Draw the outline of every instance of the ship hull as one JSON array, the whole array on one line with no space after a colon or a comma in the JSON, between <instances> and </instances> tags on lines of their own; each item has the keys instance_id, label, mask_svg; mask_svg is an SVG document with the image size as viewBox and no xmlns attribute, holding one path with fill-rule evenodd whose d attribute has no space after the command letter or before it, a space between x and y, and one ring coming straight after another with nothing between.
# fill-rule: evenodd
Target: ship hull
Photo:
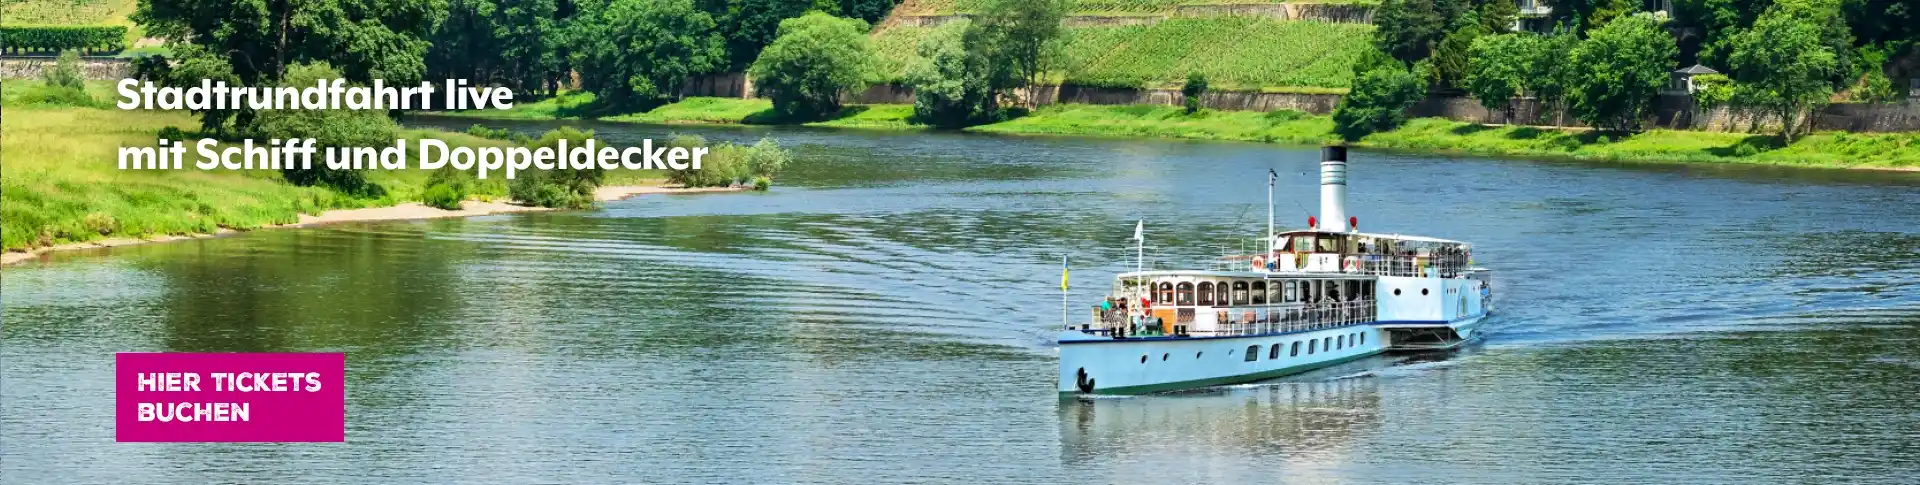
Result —
<instances>
[{"instance_id":1,"label":"ship hull","mask_svg":"<svg viewBox=\"0 0 1920 485\"><path fill-rule=\"evenodd\" d=\"M1116 395L1141 394L1252 382L1302 373L1369 357L1395 349L1388 327L1422 322L1379 322L1305 331L1229 337L1159 337L1116 339L1102 337L1088 338L1080 332L1068 331L1061 334L1059 392L1063 398L1081 394ZM1424 322L1437 328L1451 328L1468 341L1478 337L1478 328L1484 313L1449 322ZM1246 354L1250 349L1258 354L1250 360Z\"/></svg>"}]
</instances>

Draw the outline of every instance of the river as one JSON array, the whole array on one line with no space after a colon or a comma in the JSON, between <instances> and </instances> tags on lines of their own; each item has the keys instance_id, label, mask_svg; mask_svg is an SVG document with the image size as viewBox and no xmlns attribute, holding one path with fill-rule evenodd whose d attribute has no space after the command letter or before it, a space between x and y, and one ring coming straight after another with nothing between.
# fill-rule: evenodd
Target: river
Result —
<instances>
[{"instance_id":1,"label":"river","mask_svg":"<svg viewBox=\"0 0 1920 485\"><path fill-rule=\"evenodd\" d=\"M1266 225L1264 174L1277 169L1279 224L1296 228L1317 205L1317 150L1254 144L713 127L594 125L603 138L622 144L675 131L741 142L772 135L798 155L771 192L637 197L595 210L261 231L228 237L73 252L5 269L0 351L0 470L8 483L505 483L698 482L753 483L1043 482L1134 483L1721 483L1909 481L1920 469L1920 174L1616 165L1354 153L1349 208L1362 229L1470 240L1479 265L1495 269L1496 314L1482 342L1457 354L1384 356L1272 382L1167 395L1091 400L1057 400L1052 330L1061 322L1060 257L1072 257L1074 316L1134 264L1133 224L1145 220L1148 259L1175 264L1238 249ZM340 351L349 355L347 444L114 444L112 354L118 351ZM543 123L491 123L536 133Z\"/></svg>"}]
</instances>

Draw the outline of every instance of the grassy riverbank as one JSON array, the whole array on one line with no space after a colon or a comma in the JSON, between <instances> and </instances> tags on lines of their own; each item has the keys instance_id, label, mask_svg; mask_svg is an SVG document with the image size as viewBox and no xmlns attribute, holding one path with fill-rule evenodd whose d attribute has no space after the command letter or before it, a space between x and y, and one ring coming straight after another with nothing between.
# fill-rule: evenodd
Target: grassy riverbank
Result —
<instances>
[{"instance_id":1,"label":"grassy riverbank","mask_svg":"<svg viewBox=\"0 0 1920 485\"><path fill-rule=\"evenodd\" d=\"M1434 118L1414 119L1398 130L1374 134L1353 145L1383 150L1484 156L1636 162L1771 164L1814 167L1920 170L1920 133L1864 133L1820 132L1780 147L1773 136L1695 131L1655 130L1623 137L1610 137L1586 130L1511 126L1486 126ZM1017 119L967 128L971 131L1002 134L1143 137L1243 141L1301 145L1337 143L1330 117L1291 111L1260 112L1204 110L1189 116L1180 107L1136 105L1067 105L1048 105ZM783 124L768 119L771 113L768 101L721 98L690 98L646 112L607 117L601 120L650 123ZM927 128L912 122L910 105L858 105L847 108L842 117L803 125L911 130ZM460 113L456 115L502 119L567 119L565 107L591 100L590 95L577 94L563 98L519 105L512 110Z\"/></svg>"},{"instance_id":2,"label":"grassy riverbank","mask_svg":"<svg viewBox=\"0 0 1920 485\"><path fill-rule=\"evenodd\" d=\"M250 229L299 222L301 214L318 214L326 210L392 206L421 200L430 173L424 170L368 171L368 179L386 189L385 195L375 198L353 196L323 187L297 187L286 182L277 170L205 171L193 169L154 171L118 170L117 149L123 146L151 146L163 127L197 127L197 121L186 113L131 111L34 102L35 81L9 81L5 85L4 117L0 117L0 157L6 162L0 165L0 249L12 251L107 239L209 234L225 229ZM409 129L397 133L401 139L441 139L453 146L505 146L507 142L442 131ZM607 185L662 184L662 173L610 172ZM503 199L508 191L504 180L493 178L475 183L470 192L479 200ZM89 85L96 99L104 99L105 83Z\"/></svg>"}]
</instances>

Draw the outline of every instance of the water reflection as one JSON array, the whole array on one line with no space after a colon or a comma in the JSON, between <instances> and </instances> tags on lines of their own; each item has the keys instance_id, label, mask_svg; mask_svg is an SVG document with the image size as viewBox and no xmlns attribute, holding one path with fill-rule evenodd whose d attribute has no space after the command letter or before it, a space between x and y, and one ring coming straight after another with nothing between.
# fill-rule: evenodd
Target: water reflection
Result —
<instances>
[{"instance_id":1,"label":"water reflection","mask_svg":"<svg viewBox=\"0 0 1920 485\"><path fill-rule=\"evenodd\" d=\"M1062 405L1062 460L1067 470L1085 482L1118 483L1163 474L1196 463L1234 464L1249 469L1233 473L1260 474L1297 481L1324 479L1326 470L1345 465L1359 439L1379 431L1382 409L1378 380L1364 378L1250 385L1202 392L1125 398L1063 400Z\"/></svg>"}]
</instances>

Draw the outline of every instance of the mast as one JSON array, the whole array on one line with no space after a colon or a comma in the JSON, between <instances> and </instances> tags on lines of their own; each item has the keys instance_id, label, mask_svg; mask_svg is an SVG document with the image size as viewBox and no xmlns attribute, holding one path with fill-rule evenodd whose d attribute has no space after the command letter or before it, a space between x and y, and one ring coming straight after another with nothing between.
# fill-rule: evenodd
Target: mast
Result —
<instances>
[{"instance_id":1,"label":"mast","mask_svg":"<svg viewBox=\"0 0 1920 485\"><path fill-rule=\"evenodd\" d=\"M1275 247L1275 242L1274 201L1273 192L1277 178L1277 172L1270 168L1267 189L1267 205L1268 211L1267 226L1267 230L1264 238L1267 243L1268 249L1262 260L1274 257Z\"/></svg>"}]
</instances>

